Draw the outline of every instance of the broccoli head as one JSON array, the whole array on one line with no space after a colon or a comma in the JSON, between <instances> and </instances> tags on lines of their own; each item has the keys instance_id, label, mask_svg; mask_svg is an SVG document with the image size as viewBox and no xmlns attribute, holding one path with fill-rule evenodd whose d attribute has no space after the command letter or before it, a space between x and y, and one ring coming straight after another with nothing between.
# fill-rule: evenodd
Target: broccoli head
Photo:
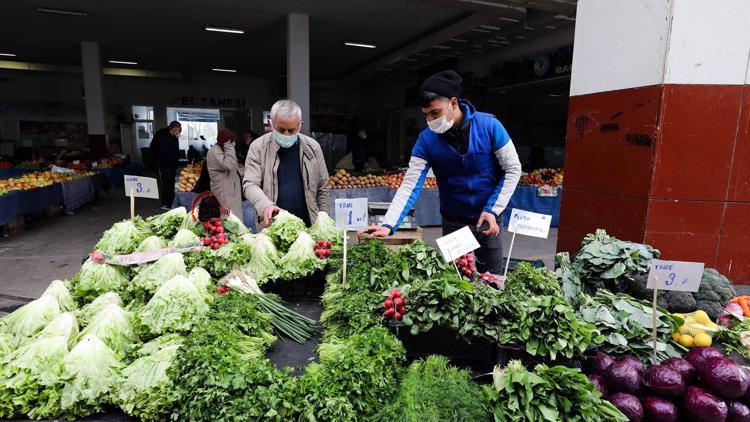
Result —
<instances>
[{"instance_id":1,"label":"broccoli head","mask_svg":"<svg viewBox=\"0 0 750 422\"><path fill-rule=\"evenodd\" d=\"M731 281L722 275L715 269L709 268L704 271L699 290L693 294L697 301L706 301L717 302L723 307L736 295L736 291L732 285Z\"/></svg>"},{"instance_id":2,"label":"broccoli head","mask_svg":"<svg viewBox=\"0 0 750 422\"><path fill-rule=\"evenodd\" d=\"M685 313L694 311L697 305L692 293L679 291L666 291L662 292L659 292L658 304L663 307L674 313Z\"/></svg>"}]
</instances>

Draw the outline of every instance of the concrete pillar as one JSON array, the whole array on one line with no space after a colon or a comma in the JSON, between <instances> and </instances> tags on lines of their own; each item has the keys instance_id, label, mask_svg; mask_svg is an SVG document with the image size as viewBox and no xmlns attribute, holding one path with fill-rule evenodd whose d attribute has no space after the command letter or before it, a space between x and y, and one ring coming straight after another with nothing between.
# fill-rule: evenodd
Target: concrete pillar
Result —
<instances>
[{"instance_id":1,"label":"concrete pillar","mask_svg":"<svg viewBox=\"0 0 750 422\"><path fill-rule=\"evenodd\" d=\"M99 47L98 43L95 42L81 41L82 63L87 120L87 125L89 134L100 135L106 134L105 123L105 107L102 83L102 66Z\"/></svg>"},{"instance_id":2,"label":"concrete pillar","mask_svg":"<svg viewBox=\"0 0 750 422\"><path fill-rule=\"evenodd\" d=\"M109 156L107 149L108 143L106 134L105 115L105 106L102 83L102 66L98 42L81 41L81 49L82 67L87 120L88 142L92 157L97 158Z\"/></svg>"},{"instance_id":3,"label":"concrete pillar","mask_svg":"<svg viewBox=\"0 0 750 422\"><path fill-rule=\"evenodd\" d=\"M306 15L292 13L287 16L287 96L294 101L301 107L304 125L302 131L309 135L310 133L310 70L309 47L309 17Z\"/></svg>"},{"instance_id":4,"label":"concrete pillar","mask_svg":"<svg viewBox=\"0 0 750 422\"><path fill-rule=\"evenodd\" d=\"M578 2L566 146L565 181L558 246L558 250L577 251L584 235L600 227L619 238L651 244L660 249L665 259L697 261L716 268L737 283L750 283L750 99L748 81L750 54L750 7L745 0L634 0L615 2L582 0Z\"/></svg>"}]
</instances>

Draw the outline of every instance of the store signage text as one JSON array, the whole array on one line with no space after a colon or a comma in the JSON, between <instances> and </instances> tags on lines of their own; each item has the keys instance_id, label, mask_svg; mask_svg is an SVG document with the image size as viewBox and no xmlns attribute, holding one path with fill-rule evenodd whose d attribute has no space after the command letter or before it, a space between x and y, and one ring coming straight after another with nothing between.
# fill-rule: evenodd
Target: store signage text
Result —
<instances>
[{"instance_id":1,"label":"store signage text","mask_svg":"<svg viewBox=\"0 0 750 422\"><path fill-rule=\"evenodd\" d=\"M196 97L182 96L172 101L172 104L178 104L182 106L199 106L220 108L227 109L245 109L246 105L246 98L226 98L204 97Z\"/></svg>"}]
</instances>

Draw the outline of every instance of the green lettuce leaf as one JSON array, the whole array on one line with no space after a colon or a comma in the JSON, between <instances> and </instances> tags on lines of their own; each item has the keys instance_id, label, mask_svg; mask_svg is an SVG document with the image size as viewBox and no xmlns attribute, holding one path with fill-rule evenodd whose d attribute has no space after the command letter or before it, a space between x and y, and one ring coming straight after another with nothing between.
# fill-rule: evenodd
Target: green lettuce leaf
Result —
<instances>
[{"instance_id":1,"label":"green lettuce leaf","mask_svg":"<svg viewBox=\"0 0 750 422\"><path fill-rule=\"evenodd\" d=\"M317 257L314 252L315 246L315 242L307 232L301 231L294 242L289 248L288 252L280 259L279 264L281 271L281 278L285 280L292 280L308 276L325 266L325 262Z\"/></svg>"},{"instance_id":2,"label":"green lettuce leaf","mask_svg":"<svg viewBox=\"0 0 750 422\"><path fill-rule=\"evenodd\" d=\"M166 242L161 238L157 236L149 236L141 242L137 248L136 248L135 252L144 252L154 250L162 249L167 247Z\"/></svg>"},{"instance_id":3,"label":"green lettuce leaf","mask_svg":"<svg viewBox=\"0 0 750 422\"><path fill-rule=\"evenodd\" d=\"M106 231L100 241L95 245L95 249L110 254L128 254L134 252L141 242L151 234L147 224L142 219L137 218L135 222L130 220L125 220L114 224L113 227Z\"/></svg>"},{"instance_id":4,"label":"green lettuce leaf","mask_svg":"<svg viewBox=\"0 0 750 422\"><path fill-rule=\"evenodd\" d=\"M293 242L298 238L298 234L306 230L306 227L303 220L286 211L281 211L274 217L270 226L266 230L268 235L274 242L277 247L282 253L286 253Z\"/></svg>"},{"instance_id":5,"label":"green lettuce leaf","mask_svg":"<svg viewBox=\"0 0 750 422\"><path fill-rule=\"evenodd\" d=\"M43 294L44 295L51 295L57 300L62 312L72 311L76 309L77 305L70 292L63 281L59 280L53 280Z\"/></svg>"},{"instance_id":6,"label":"green lettuce leaf","mask_svg":"<svg viewBox=\"0 0 750 422\"><path fill-rule=\"evenodd\" d=\"M129 281L123 268L107 264L100 264L89 259L82 265L80 270L71 280L72 291L79 301L88 302L93 300L103 293L112 292L121 292Z\"/></svg>"},{"instance_id":7,"label":"green lettuce leaf","mask_svg":"<svg viewBox=\"0 0 750 422\"><path fill-rule=\"evenodd\" d=\"M149 217L145 220L150 226L151 230L158 236L165 238L172 238L180 228L187 214L185 207L178 207L164 213Z\"/></svg>"},{"instance_id":8,"label":"green lettuce leaf","mask_svg":"<svg viewBox=\"0 0 750 422\"><path fill-rule=\"evenodd\" d=\"M178 275L166 282L156 291L154 295L138 314L140 322L148 332L154 335L159 335L170 332L188 332L207 312L209 308L204 297L191 281L184 276Z\"/></svg>"},{"instance_id":9,"label":"green lettuce leaf","mask_svg":"<svg viewBox=\"0 0 750 422\"><path fill-rule=\"evenodd\" d=\"M104 342L120 359L126 356L133 344L137 339L133 326L131 314L115 304L110 304L103 307L93 318L91 322L81 333L79 338L84 338L90 335L94 335Z\"/></svg>"}]
</instances>

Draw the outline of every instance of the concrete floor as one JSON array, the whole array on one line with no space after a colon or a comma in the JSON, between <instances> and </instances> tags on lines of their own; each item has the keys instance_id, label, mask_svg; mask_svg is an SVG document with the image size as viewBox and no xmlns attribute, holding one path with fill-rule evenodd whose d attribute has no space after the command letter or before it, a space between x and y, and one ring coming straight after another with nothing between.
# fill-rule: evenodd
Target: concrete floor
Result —
<instances>
[{"instance_id":1,"label":"concrete floor","mask_svg":"<svg viewBox=\"0 0 750 422\"><path fill-rule=\"evenodd\" d=\"M0 238L0 295L23 298L36 298L40 296L52 280L70 278L79 270L83 257L88 255L105 230L111 227L114 223L129 217L130 210L129 198L125 197L122 189L112 189L109 193L101 192L99 198L77 210L74 214L48 219L40 219L27 223L24 231L4 238ZM143 216L149 216L160 212L158 200L136 198L136 214Z\"/></svg>"},{"instance_id":2,"label":"concrete floor","mask_svg":"<svg viewBox=\"0 0 750 422\"><path fill-rule=\"evenodd\" d=\"M23 232L0 239L0 296L31 299L39 297L52 280L70 278L77 272L81 265L82 258L88 255L105 230L109 228L116 222L129 217L129 199L125 197L121 189L114 189L108 193L102 192L97 200L84 206L74 214L50 219L42 219L30 222ZM513 258L533 260L542 259L549 268L553 267L557 230L552 229L548 240L521 236L517 237L513 252ZM146 199L136 199L136 214L146 217L160 212L158 200ZM442 236L439 227L424 228L424 240L435 247L435 238ZM510 233L502 232L503 242L507 252L510 241Z\"/></svg>"}]
</instances>

